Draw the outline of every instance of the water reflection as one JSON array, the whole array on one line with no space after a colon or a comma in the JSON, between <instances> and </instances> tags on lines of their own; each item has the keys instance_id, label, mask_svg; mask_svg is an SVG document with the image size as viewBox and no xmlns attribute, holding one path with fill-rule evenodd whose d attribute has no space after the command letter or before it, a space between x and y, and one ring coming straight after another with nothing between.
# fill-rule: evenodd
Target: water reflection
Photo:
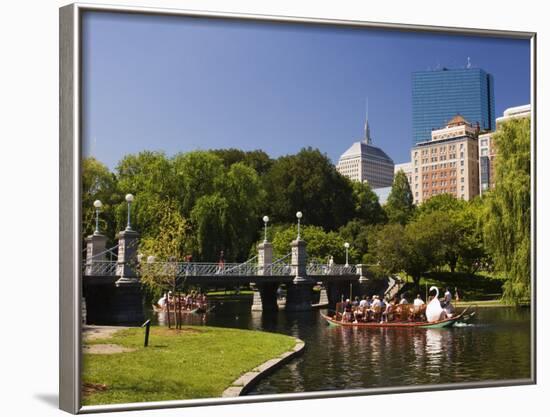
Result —
<instances>
[{"instance_id":1,"label":"water reflection","mask_svg":"<svg viewBox=\"0 0 550 417\"><path fill-rule=\"evenodd\" d=\"M282 333L298 337L306 342L305 353L262 381L250 394L260 394L395 386L525 378L530 376L530 341L529 310L496 308L479 310L478 324L461 328L439 329L372 329L329 327L321 318L317 311L303 313L247 314L211 314L204 316L189 314L184 317L185 323L253 329Z\"/></svg>"}]
</instances>

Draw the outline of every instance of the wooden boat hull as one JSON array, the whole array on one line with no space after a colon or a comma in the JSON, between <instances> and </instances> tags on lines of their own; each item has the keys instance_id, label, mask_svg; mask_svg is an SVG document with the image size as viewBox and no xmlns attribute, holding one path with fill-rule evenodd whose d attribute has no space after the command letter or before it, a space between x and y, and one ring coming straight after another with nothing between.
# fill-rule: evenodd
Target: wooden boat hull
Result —
<instances>
[{"instance_id":1,"label":"wooden boat hull","mask_svg":"<svg viewBox=\"0 0 550 417\"><path fill-rule=\"evenodd\" d=\"M320 314L327 322L330 326L346 327L369 328L444 328L453 326L455 322L459 321L462 315L460 314L447 319L434 322L385 322L381 323L377 322L358 323L348 322L342 322L322 313Z\"/></svg>"},{"instance_id":2,"label":"wooden boat hull","mask_svg":"<svg viewBox=\"0 0 550 417\"><path fill-rule=\"evenodd\" d=\"M213 310L213 306L206 309L202 307L197 307L191 310L182 309L181 308L180 313L185 314L202 314L207 313ZM153 311L156 313L166 313L166 309L162 308L157 305L153 305ZM172 307L171 306L170 312L173 313L174 311Z\"/></svg>"}]
</instances>

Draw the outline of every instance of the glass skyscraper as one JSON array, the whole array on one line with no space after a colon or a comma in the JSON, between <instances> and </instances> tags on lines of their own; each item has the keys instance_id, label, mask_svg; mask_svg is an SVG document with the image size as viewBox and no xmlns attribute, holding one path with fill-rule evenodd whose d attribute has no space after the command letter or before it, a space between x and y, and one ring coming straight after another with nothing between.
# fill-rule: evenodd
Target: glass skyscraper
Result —
<instances>
[{"instance_id":1,"label":"glass skyscraper","mask_svg":"<svg viewBox=\"0 0 550 417\"><path fill-rule=\"evenodd\" d=\"M479 68L449 69L444 68L440 70L414 72L412 82L413 136L413 143L431 140L431 131L442 127L458 113L475 126L478 122L481 130L495 130L494 90L492 75Z\"/></svg>"}]
</instances>

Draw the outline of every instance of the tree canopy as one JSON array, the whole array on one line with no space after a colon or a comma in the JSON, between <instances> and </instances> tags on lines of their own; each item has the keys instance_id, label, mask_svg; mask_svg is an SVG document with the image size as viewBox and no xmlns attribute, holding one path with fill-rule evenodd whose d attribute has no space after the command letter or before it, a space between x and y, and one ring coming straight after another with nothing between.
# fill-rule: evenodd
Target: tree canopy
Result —
<instances>
[{"instance_id":1,"label":"tree canopy","mask_svg":"<svg viewBox=\"0 0 550 417\"><path fill-rule=\"evenodd\" d=\"M338 173L328 157L318 150L306 147L296 154L281 157L275 161L265 178L265 187L270 203L266 209L269 215L274 221L282 223L291 223L295 221L295 215L296 211L302 211L307 218L309 224L320 226L328 230L334 230L343 225L353 217L355 208L352 193L352 186L350 181Z\"/></svg>"},{"instance_id":2,"label":"tree canopy","mask_svg":"<svg viewBox=\"0 0 550 417\"><path fill-rule=\"evenodd\" d=\"M398 223L402 225L405 225L411 217L414 211L413 196L406 174L401 170L395 174L391 190L385 208L388 220L391 223Z\"/></svg>"},{"instance_id":3,"label":"tree canopy","mask_svg":"<svg viewBox=\"0 0 550 417\"><path fill-rule=\"evenodd\" d=\"M504 288L504 298L511 302L517 302L523 299L530 299L531 285L531 254L530 235L531 219L530 134L530 118L523 118L508 121L502 124L492 139L493 143L497 150L494 173L495 177L495 188L485 196L484 223L484 242L493 259L496 269L503 272L507 278Z\"/></svg>"}]
</instances>

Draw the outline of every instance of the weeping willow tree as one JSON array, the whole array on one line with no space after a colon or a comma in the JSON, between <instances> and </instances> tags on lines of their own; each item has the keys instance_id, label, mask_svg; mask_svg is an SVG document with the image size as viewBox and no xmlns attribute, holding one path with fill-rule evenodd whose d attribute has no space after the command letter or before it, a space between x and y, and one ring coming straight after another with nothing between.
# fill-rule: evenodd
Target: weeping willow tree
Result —
<instances>
[{"instance_id":1,"label":"weeping willow tree","mask_svg":"<svg viewBox=\"0 0 550 417\"><path fill-rule=\"evenodd\" d=\"M165 200L157 203L155 209L160 219L157 235L142 239L140 248L143 258L140 269L142 283L154 294L158 295L167 290L172 291L174 301L167 304L168 311L167 318L168 324L170 328L170 304L173 305L176 328L181 327L181 307L179 303L180 297L179 290L185 287L185 277L181 278L178 272L178 263L184 262L187 252L187 243L189 239L189 224L179 211L176 203L171 200Z\"/></svg>"},{"instance_id":2,"label":"weeping willow tree","mask_svg":"<svg viewBox=\"0 0 550 417\"><path fill-rule=\"evenodd\" d=\"M530 164L530 118L523 118L508 121L502 124L492 138L496 151L496 155L494 171L495 179L495 188L487 195L485 207L484 236L485 244L493 259L496 270L504 274L506 278L503 290L503 297L505 301L516 304L523 300L530 300L531 285L530 238L531 215Z\"/></svg>"}]
</instances>

